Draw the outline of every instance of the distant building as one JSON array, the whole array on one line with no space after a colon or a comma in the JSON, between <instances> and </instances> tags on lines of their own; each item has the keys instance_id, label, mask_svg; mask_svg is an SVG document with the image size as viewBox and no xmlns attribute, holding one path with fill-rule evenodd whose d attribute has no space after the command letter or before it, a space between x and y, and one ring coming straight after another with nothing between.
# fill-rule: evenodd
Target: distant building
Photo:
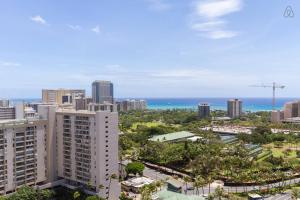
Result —
<instances>
[{"instance_id":1,"label":"distant building","mask_svg":"<svg viewBox=\"0 0 300 200\"><path fill-rule=\"evenodd\" d=\"M227 113L229 117L233 118L237 118L241 116L242 114L242 101L238 99L230 99L232 100L228 100L227 105Z\"/></svg>"},{"instance_id":2,"label":"distant building","mask_svg":"<svg viewBox=\"0 0 300 200\"><path fill-rule=\"evenodd\" d=\"M74 108L77 110L86 110L88 109L88 105L93 102L92 98L90 97L78 97L80 98L76 98L73 102L74 104Z\"/></svg>"},{"instance_id":3,"label":"distant building","mask_svg":"<svg viewBox=\"0 0 300 200\"><path fill-rule=\"evenodd\" d=\"M203 104L198 105L198 116L200 119L209 118L210 116L210 105L206 103L201 103Z\"/></svg>"},{"instance_id":4,"label":"distant building","mask_svg":"<svg viewBox=\"0 0 300 200\"><path fill-rule=\"evenodd\" d=\"M75 89L59 89L55 90L43 89L42 92L42 101L43 103L52 104L57 104L72 103L72 99L76 97L77 96L81 95L85 96L85 90Z\"/></svg>"},{"instance_id":5,"label":"distant building","mask_svg":"<svg viewBox=\"0 0 300 200\"><path fill-rule=\"evenodd\" d=\"M190 132L184 131L179 131L181 132L177 132L166 134L154 136L152 138L148 139L149 141L162 142L176 142L189 141L187 140L194 142L203 138L201 137L196 135Z\"/></svg>"},{"instance_id":6,"label":"distant building","mask_svg":"<svg viewBox=\"0 0 300 200\"><path fill-rule=\"evenodd\" d=\"M10 104L9 100L4 99L0 99L0 107L9 107Z\"/></svg>"},{"instance_id":7,"label":"distant building","mask_svg":"<svg viewBox=\"0 0 300 200\"><path fill-rule=\"evenodd\" d=\"M294 102L289 102L284 105L284 119L292 118L296 117L300 117L300 101L292 101Z\"/></svg>"},{"instance_id":8,"label":"distant building","mask_svg":"<svg viewBox=\"0 0 300 200\"><path fill-rule=\"evenodd\" d=\"M118 111L125 112L132 110L146 110L147 108L147 102L144 100L123 100L125 101L121 101L117 102L117 107Z\"/></svg>"},{"instance_id":9,"label":"distant building","mask_svg":"<svg viewBox=\"0 0 300 200\"><path fill-rule=\"evenodd\" d=\"M273 123L277 123L281 122L284 118L284 112L279 110L275 110L271 112L271 122Z\"/></svg>"},{"instance_id":10,"label":"distant building","mask_svg":"<svg viewBox=\"0 0 300 200\"><path fill-rule=\"evenodd\" d=\"M0 107L0 120L15 119L15 108L13 107Z\"/></svg>"},{"instance_id":11,"label":"distant building","mask_svg":"<svg viewBox=\"0 0 300 200\"><path fill-rule=\"evenodd\" d=\"M109 81L94 81L92 84L92 93L93 103L103 104L104 103L113 103L114 101L113 88L113 84Z\"/></svg>"}]
</instances>

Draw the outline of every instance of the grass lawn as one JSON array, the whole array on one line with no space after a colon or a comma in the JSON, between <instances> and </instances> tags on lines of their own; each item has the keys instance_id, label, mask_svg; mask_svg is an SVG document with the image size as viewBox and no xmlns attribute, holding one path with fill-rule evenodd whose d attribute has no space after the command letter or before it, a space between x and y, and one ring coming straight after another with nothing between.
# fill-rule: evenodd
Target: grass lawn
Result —
<instances>
[{"instance_id":1,"label":"grass lawn","mask_svg":"<svg viewBox=\"0 0 300 200\"><path fill-rule=\"evenodd\" d=\"M164 123L158 121L154 121L152 122L138 122L133 124L131 128L132 130L136 130L137 128L137 126L141 125L146 126L150 128L151 127L155 127L160 125L164 125Z\"/></svg>"},{"instance_id":2,"label":"grass lawn","mask_svg":"<svg viewBox=\"0 0 300 200\"><path fill-rule=\"evenodd\" d=\"M288 144L286 143L282 143L284 144L280 147L276 147L273 142L272 144L271 142L271 144L264 145L263 147L265 150L269 149L271 150L274 157L282 157L280 156L284 157L285 156L284 153L287 149L291 149L291 150L287 157L285 158L297 158L296 152L295 145ZM299 149L300 151L300 148Z\"/></svg>"}]
</instances>

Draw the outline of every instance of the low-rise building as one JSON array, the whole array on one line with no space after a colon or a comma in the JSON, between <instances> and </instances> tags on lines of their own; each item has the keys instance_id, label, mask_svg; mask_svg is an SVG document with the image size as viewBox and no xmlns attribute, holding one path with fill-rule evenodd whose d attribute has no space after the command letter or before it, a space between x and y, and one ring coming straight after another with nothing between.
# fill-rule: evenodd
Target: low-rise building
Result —
<instances>
[{"instance_id":1,"label":"low-rise building","mask_svg":"<svg viewBox=\"0 0 300 200\"><path fill-rule=\"evenodd\" d=\"M192 141L196 141L201 139L201 137L197 136L194 134L190 132L186 131L179 131L181 132L177 132L166 134L153 136L153 137L149 139L149 141L166 142L178 142L190 140Z\"/></svg>"},{"instance_id":2,"label":"low-rise building","mask_svg":"<svg viewBox=\"0 0 300 200\"><path fill-rule=\"evenodd\" d=\"M146 177L137 177L121 182L121 186L123 190L128 192L139 193L141 188L146 185L148 185L154 182L154 180Z\"/></svg>"}]
</instances>

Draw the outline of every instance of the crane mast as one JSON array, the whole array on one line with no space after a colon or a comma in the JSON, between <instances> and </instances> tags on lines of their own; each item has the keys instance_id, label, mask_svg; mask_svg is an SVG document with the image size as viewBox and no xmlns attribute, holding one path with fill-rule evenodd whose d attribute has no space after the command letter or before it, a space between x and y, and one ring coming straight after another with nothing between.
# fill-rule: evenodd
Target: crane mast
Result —
<instances>
[{"instance_id":1,"label":"crane mast","mask_svg":"<svg viewBox=\"0 0 300 200\"><path fill-rule=\"evenodd\" d=\"M267 85L263 84L259 85L252 85L249 87L259 87L268 88L272 88L273 95L272 98L272 110L275 110L276 100L276 89L284 89L285 87L284 85L280 85L275 82L273 82L272 85Z\"/></svg>"}]
</instances>

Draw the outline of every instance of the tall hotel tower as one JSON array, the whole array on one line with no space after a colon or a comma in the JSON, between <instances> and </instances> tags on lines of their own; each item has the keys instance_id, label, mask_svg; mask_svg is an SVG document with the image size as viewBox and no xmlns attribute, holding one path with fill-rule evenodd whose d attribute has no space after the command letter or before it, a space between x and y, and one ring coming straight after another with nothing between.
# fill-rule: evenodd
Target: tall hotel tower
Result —
<instances>
[{"instance_id":1,"label":"tall hotel tower","mask_svg":"<svg viewBox=\"0 0 300 200\"><path fill-rule=\"evenodd\" d=\"M98 104L109 103L113 103L114 99L113 92L113 84L109 81L94 81L92 84L92 94L93 102Z\"/></svg>"},{"instance_id":2,"label":"tall hotel tower","mask_svg":"<svg viewBox=\"0 0 300 200\"><path fill-rule=\"evenodd\" d=\"M242 114L242 101L238 99L230 99L232 100L228 100L227 105L227 113L230 118L237 118L241 116Z\"/></svg>"}]
</instances>

